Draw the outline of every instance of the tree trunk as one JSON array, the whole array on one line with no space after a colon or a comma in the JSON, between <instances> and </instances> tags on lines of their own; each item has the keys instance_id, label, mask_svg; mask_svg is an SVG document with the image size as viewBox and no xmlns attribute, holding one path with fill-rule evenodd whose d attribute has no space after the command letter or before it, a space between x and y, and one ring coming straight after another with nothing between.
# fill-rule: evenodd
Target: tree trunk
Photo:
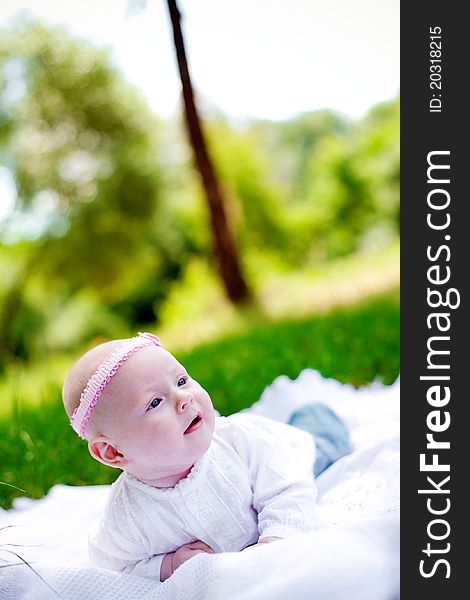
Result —
<instances>
[{"instance_id":1,"label":"tree trunk","mask_svg":"<svg viewBox=\"0 0 470 600\"><path fill-rule=\"evenodd\" d=\"M200 174L209 208L211 223L213 251L217 262L218 270L224 284L226 294L232 302L237 304L246 302L252 298L242 273L238 254L233 234L229 226L220 185L208 152L196 106L186 56L180 21L180 14L175 0L167 0L173 31L174 42L183 92L186 125L189 138L193 151L196 166Z\"/></svg>"}]
</instances>

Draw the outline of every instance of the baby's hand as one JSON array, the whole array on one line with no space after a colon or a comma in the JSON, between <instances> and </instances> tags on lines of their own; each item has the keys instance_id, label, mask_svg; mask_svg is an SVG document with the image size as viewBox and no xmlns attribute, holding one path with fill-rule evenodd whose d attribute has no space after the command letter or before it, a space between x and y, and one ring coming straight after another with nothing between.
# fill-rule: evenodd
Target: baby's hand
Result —
<instances>
[{"instance_id":1,"label":"baby's hand","mask_svg":"<svg viewBox=\"0 0 470 600\"><path fill-rule=\"evenodd\" d=\"M197 554L202 553L214 553L213 549L203 542L199 540L186 544L177 549L175 552L166 554L162 562L160 572L160 579L162 582L169 578L179 566Z\"/></svg>"}]
</instances>

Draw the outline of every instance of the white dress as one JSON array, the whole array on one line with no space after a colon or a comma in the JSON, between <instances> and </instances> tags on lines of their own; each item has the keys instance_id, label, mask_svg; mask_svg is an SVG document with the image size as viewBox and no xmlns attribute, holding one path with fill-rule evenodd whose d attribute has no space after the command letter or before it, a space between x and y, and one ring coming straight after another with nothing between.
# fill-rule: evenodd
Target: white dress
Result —
<instances>
[{"instance_id":1,"label":"white dress","mask_svg":"<svg viewBox=\"0 0 470 600\"><path fill-rule=\"evenodd\" d=\"M197 461L188 475L171 488L154 488L124 472L114 483L102 518L89 539L90 558L96 566L152 578L159 580L161 562L165 554L195 540L202 540L216 552L239 551L255 543L262 537L274 536L287 538L303 532L314 530L314 510L317 491L312 473L315 449L312 436L301 430L265 417L247 414L238 414L228 417L217 417L213 438L208 451Z\"/></svg>"}]
</instances>

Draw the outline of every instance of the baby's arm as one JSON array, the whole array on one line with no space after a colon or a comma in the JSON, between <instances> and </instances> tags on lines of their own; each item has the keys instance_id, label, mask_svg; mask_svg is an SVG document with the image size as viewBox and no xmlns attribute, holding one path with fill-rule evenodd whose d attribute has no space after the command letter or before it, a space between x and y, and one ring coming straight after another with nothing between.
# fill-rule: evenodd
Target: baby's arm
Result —
<instances>
[{"instance_id":1,"label":"baby's arm","mask_svg":"<svg viewBox=\"0 0 470 600\"><path fill-rule=\"evenodd\" d=\"M114 570L126 573L159 580L162 582L169 578L174 572L178 568L185 562L197 554L205 552L210 553L214 552L208 545L198 540L193 542L183 545L175 551L164 554L148 556L139 560L132 560L131 556L125 557L125 553L124 548L119 550L116 546L111 553L109 546L106 553L102 548L95 544L90 543L90 552L93 564L100 567ZM128 548L132 545L132 541L129 540Z\"/></svg>"},{"instance_id":2,"label":"baby's arm","mask_svg":"<svg viewBox=\"0 0 470 600\"><path fill-rule=\"evenodd\" d=\"M253 506L258 514L259 543L267 543L275 539L291 537L300 533L314 529L314 512L316 496L316 488L313 476L314 445L312 437L304 431L256 415L240 415L232 419L239 427L236 439L237 450L248 466L252 476Z\"/></svg>"},{"instance_id":3,"label":"baby's arm","mask_svg":"<svg viewBox=\"0 0 470 600\"><path fill-rule=\"evenodd\" d=\"M197 554L202 553L214 553L213 549L203 542L199 540L184 545L174 552L165 555L162 561L160 569L160 581L164 581L170 577L179 566Z\"/></svg>"}]
</instances>

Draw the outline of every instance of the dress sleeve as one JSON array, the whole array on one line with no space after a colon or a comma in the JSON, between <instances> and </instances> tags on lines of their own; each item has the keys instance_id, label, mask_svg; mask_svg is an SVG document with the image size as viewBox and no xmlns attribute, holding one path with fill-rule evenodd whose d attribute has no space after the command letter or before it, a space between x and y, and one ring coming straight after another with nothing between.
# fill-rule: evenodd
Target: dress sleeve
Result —
<instances>
[{"instance_id":1,"label":"dress sleeve","mask_svg":"<svg viewBox=\"0 0 470 600\"><path fill-rule=\"evenodd\" d=\"M314 529L314 513L317 491L313 475L313 465L315 454L313 437L307 432L262 416L242 414L227 418L232 420L234 427L233 439L238 453L246 463L250 472L253 492L253 506L258 514L258 532L260 538L273 536L285 538Z\"/></svg>"},{"instance_id":2,"label":"dress sleeve","mask_svg":"<svg viewBox=\"0 0 470 600\"><path fill-rule=\"evenodd\" d=\"M155 555L138 559L129 552L120 552L121 548L114 546L110 548L110 544L103 544L90 536L88 545L89 547L89 554L92 564L98 567L154 579L160 582L160 569L165 554Z\"/></svg>"},{"instance_id":3,"label":"dress sleeve","mask_svg":"<svg viewBox=\"0 0 470 600\"><path fill-rule=\"evenodd\" d=\"M151 578L160 581L160 568L165 554L151 554L145 546L136 523L132 516L123 508L123 504L116 495L112 495L108 501L104 515L91 531L88 540L89 557L92 564L98 567Z\"/></svg>"}]
</instances>

